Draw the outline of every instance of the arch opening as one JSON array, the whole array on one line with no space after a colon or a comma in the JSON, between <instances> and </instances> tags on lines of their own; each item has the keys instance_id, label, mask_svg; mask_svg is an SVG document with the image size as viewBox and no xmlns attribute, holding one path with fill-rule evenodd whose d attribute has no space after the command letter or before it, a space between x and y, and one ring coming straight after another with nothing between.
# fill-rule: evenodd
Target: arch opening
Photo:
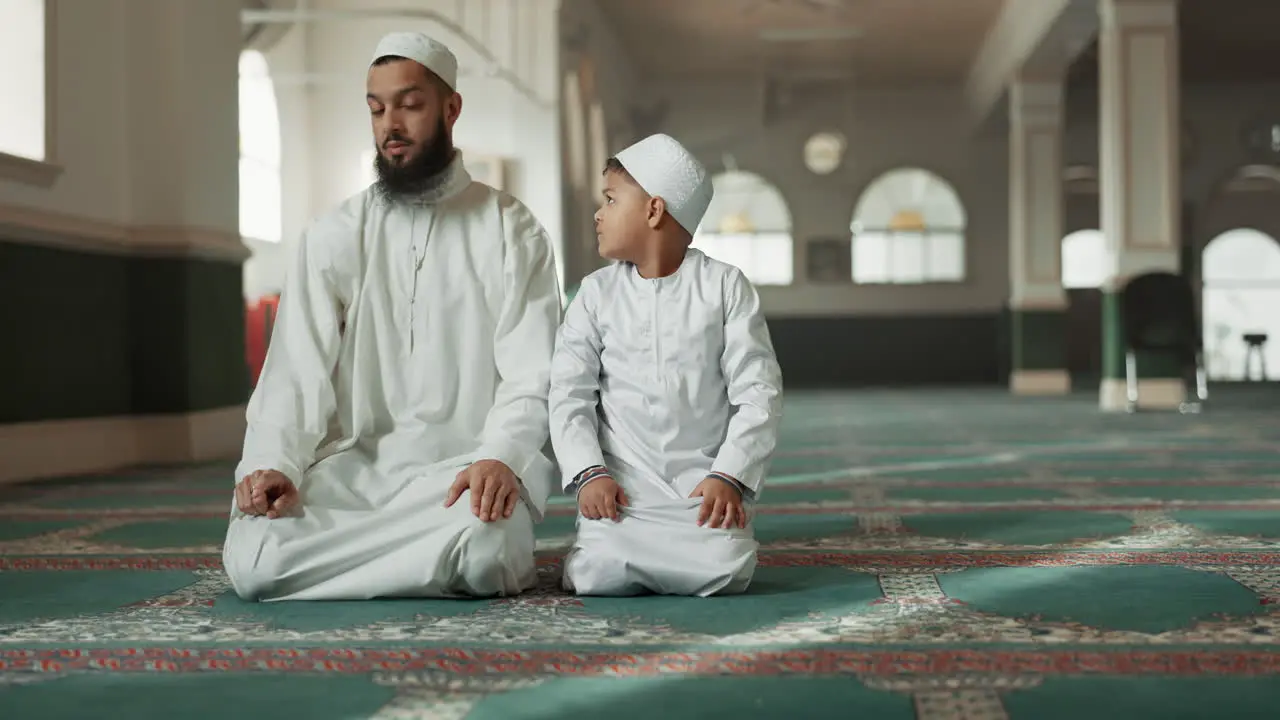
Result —
<instances>
[{"instance_id":1,"label":"arch opening","mask_svg":"<svg viewBox=\"0 0 1280 720\"><path fill-rule=\"evenodd\" d=\"M246 49L239 57L239 224L242 237L277 244L282 239L281 133L278 104L274 85L266 59L260 51Z\"/></svg>"},{"instance_id":2,"label":"arch opening","mask_svg":"<svg viewBox=\"0 0 1280 720\"><path fill-rule=\"evenodd\" d=\"M1256 229L1240 228L1222 233L1208 243L1201 256L1203 337L1206 350L1206 370L1211 380L1261 379L1261 359L1272 377L1280 367L1280 293L1280 244L1271 236ZM1264 333L1268 340L1262 348L1251 352L1245 337ZM1245 363L1251 353L1252 361Z\"/></svg>"},{"instance_id":3,"label":"arch opening","mask_svg":"<svg viewBox=\"0 0 1280 720\"><path fill-rule=\"evenodd\" d=\"M858 200L851 225L852 242L851 271L854 282L861 284L915 284L963 281L966 273L965 250L966 213L957 193L951 185L934 173L920 168L900 168L885 173L871 183Z\"/></svg>"},{"instance_id":4,"label":"arch opening","mask_svg":"<svg viewBox=\"0 0 1280 720\"><path fill-rule=\"evenodd\" d=\"M1101 231L1096 229L1087 229L1071 233L1064 237L1061 244L1061 272L1062 286L1066 289L1094 289L1101 288L1107 278L1110 263L1105 238Z\"/></svg>"},{"instance_id":5,"label":"arch opening","mask_svg":"<svg viewBox=\"0 0 1280 720\"><path fill-rule=\"evenodd\" d=\"M790 285L794 281L792 223L790 212L780 191L761 176L746 171L732 170L715 175L712 179L714 197L693 238L693 246L711 257L738 267L754 285Z\"/></svg>"}]
</instances>

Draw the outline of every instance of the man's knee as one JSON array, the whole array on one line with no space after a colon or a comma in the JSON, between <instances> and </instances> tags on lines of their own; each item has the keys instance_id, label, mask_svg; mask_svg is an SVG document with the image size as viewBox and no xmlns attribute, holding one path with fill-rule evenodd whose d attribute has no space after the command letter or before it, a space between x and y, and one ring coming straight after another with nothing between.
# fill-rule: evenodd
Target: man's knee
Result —
<instances>
[{"instance_id":1,"label":"man's knee","mask_svg":"<svg viewBox=\"0 0 1280 720\"><path fill-rule=\"evenodd\" d=\"M266 542L266 524L270 522L264 518L239 518L231 522L223 547L223 567L237 596L246 601L256 601L270 595L278 582L279 574L279 562L273 544Z\"/></svg>"},{"instance_id":2,"label":"man's knee","mask_svg":"<svg viewBox=\"0 0 1280 720\"><path fill-rule=\"evenodd\" d=\"M458 537L457 550L458 573L464 583L478 593L491 594L515 592L529 583L535 572L533 523L527 507L521 501L510 517L486 523L467 511L464 528Z\"/></svg>"}]
</instances>

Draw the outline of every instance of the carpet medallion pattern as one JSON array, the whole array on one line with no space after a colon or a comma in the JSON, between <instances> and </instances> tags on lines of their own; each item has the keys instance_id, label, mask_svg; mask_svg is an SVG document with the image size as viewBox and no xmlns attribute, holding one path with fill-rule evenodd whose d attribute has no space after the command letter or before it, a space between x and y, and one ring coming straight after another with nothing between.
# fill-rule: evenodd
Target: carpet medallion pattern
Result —
<instances>
[{"instance_id":1,"label":"carpet medallion pattern","mask_svg":"<svg viewBox=\"0 0 1280 720\"><path fill-rule=\"evenodd\" d=\"M750 593L728 598L575 598L558 590L561 556L573 533L574 505L559 499L539 529L540 585L523 596L498 600L251 604L236 599L221 569L219 545L225 528L231 468L225 465L145 470L0 488L0 717L82 717L102 707L120 716L374 718L504 718L851 717L974 720L1069 718L1275 717L1280 696L1280 395L1232 388L1204 415L1101 416L1092 397L1017 400L997 391L855 392L790 395L779 454L759 509L760 564Z\"/></svg>"}]
</instances>

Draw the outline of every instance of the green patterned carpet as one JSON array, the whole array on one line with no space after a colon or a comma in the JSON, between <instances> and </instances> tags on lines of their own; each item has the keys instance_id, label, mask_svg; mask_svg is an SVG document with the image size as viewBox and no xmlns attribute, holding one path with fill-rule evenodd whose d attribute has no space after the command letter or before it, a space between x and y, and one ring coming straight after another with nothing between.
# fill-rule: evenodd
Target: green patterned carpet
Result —
<instances>
[{"instance_id":1,"label":"green patterned carpet","mask_svg":"<svg viewBox=\"0 0 1280 720\"><path fill-rule=\"evenodd\" d=\"M945 719L1276 718L1280 709L1280 393L1237 386L1219 393L1206 415L1100 416L1091 393L1067 399L1016 400L999 391L877 392L789 395L783 442L756 529L764 548L752 592L718 599L575 599L555 591L559 554L572 533L572 505L562 502L540 530L543 586L520 599L467 602L419 601L253 605L237 600L221 573L218 548L225 525L231 485L228 466L138 472L0 489L0 717L488 718L804 718Z\"/></svg>"}]
</instances>

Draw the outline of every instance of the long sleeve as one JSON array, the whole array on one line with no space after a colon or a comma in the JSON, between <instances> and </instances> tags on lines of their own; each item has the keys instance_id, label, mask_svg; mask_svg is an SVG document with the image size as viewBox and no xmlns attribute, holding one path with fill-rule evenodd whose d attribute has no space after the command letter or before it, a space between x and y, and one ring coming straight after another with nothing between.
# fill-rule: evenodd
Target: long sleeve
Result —
<instances>
[{"instance_id":1,"label":"long sleeve","mask_svg":"<svg viewBox=\"0 0 1280 720\"><path fill-rule=\"evenodd\" d=\"M548 418L547 401L551 360L556 332L561 316L562 304L550 238L531 213L522 204L513 201L502 209L507 252L504 263L505 292L494 332L494 362L500 379L493 404L487 415L476 459L496 459L507 465L526 485L535 503L544 502L549 488L527 486L532 482L547 482L532 476L539 464L550 465L543 454L548 440Z\"/></svg>"},{"instance_id":2,"label":"long sleeve","mask_svg":"<svg viewBox=\"0 0 1280 720\"><path fill-rule=\"evenodd\" d=\"M598 413L602 345L596 321L597 287L589 276L566 313L565 319L558 333L552 365L550 400L551 441L562 473L562 486L567 490L578 474L589 467L605 465L599 438Z\"/></svg>"},{"instance_id":3,"label":"long sleeve","mask_svg":"<svg viewBox=\"0 0 1280 720\"><path fill-rule=\"evenodd\" d=\"M325 436L335 404L332 376L338 353L341 303L329 280L330 270L323 243L328 239L313 229L302 238L287 276L263 369L247 409L247 427L242 458L236 472L236 481L257 470L274 469L289 477L297 487L302 487L304 474L313 462L320 443Z\"/></svg>"},{"instance_id":4,"label":"long sleeve","mask_svg":"<svg viewBox=\"0 0 1280 720\"><path fill-rule=\"evenodd\" d=\"M724 349L720 364L728 389L728 400L733 409L726 436L711 470L736 479L754 495L759 495L769 461L776 446L778 426L782 416L782 378L760 304L758 293L741 272L734 270L726 280Z\"/></svg>"}]
</instances>

